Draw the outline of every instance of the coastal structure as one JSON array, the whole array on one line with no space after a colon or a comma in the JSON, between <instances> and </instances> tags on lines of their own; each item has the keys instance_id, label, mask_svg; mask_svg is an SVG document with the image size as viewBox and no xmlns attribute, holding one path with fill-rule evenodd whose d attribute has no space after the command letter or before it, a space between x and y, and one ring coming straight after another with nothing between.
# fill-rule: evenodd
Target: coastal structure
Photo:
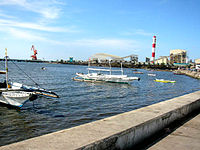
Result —
<instances>
[{"instance_id":1,"label":"coastal structure","mask_svg":"<svg viewBox=\"0 0 200 150\"><path fill-rule=\"evenodd\" d=\"M109 61L114 62L125 62L125 59L130 58L130 62L135 64L138 63L138 55L133 54L126 56L122 57L114 55L103 53L97 53L93 55L90 57L90 62L93 63L108 63Z\"/></svg>"},{"instance_id":2,"label":"coastal structure","mask_svg":"<svg viewBox=\"0 0 200 150\"><path fill-rule=\"evenodd\" d=\"M69 62L73 62L74 61L73 57L69 57Z\"/></svg>"},{"instance_id":3,"label":"coastal structure","mask_svg":"<svg viewBox=\"0 0 200 150\"><path fill-rule=\"evenodd\" d=\"M109 54L103 53L97 53L93 55L89 58L89 61L92 63L105 63L109 62L108 56L113 62L113 60L118 61L123 61L123 58L119 56Z\"/></svg>"},{"instance_id":4,"label":"coastal structure","mask_svg":"<svg viewBox=\"0 0 200 150\"><path fill-rule=\"evenodd\" d=\"M152 49L152 56L151 61L154 62L155 60L155 55L156 41L156 36L153 36Z\"/></svg>"},{"instance_id":5,"label":"coastal structure","mask_svg":"<svg viewBox=\"0 0 200 150\"><path fill-rule=\"evenodd\" d=\"M195 64L200 64L200 57L199 59L195 59Z\"/></svg>"},{"instance_id":6,"label":"coastal structure","mask_svg":"<svg viewBox=\"0 0 200 150\"><path fill-rule=\"evenodd\" d=\"M195 68L198 70L200 70L200 59L195 59Z\"/></svg>"},{"instance_id":7,"label":"coastal structure","mask_svg":"<svg viewBox=\"0 0 200 150\"><path fill-rule=\"evenodd\" d=\"M138 55L133 55L135 54L131 55L130 56L130 61L135 64L136 63L138 63Z\"/></svg>"},{"instance_id":8,"label":"coastal structure","mask_svg":"<svg viewBox=\"0 0 200 150\"><path fill-rule=\"evenodd\" d=\"M165 64L166 65L170 63L168 58L170 57L168 56L160 56L159 58L155 60L155 64Z\"/></svg>"},{"instance_id":9,"label":"coastal structure","mask_svg":"<svg viewBox=\"0 0 200 150\"><path fill-rule=\"evenodd\" d=\"M182 49L173 49L175 50L170 50L170 63L175 65L178 64L176 65L181 64L179 65L183 64L186 64L187 62L187 51Z\"/></svg>"},{"instance_id":10,"label":"coastal structure","mask_svg":"<svg viewBox=\"0 0 200 150\"><path fill-rule=\"evenodd\" d=\"M32 60L37 60L37 56L35 55L37 55L37 51L34 46L35 45L32 45L31 50L32 51L35 53L32 55L31 56Z\"/></svg>"},{"instance_id":11,"label":"coastal structure","mask_svg":"<svg viewBox=\"0 0 200 150\"><path fill-rule=\"evenodd\" d=\"M181 69L174 71L175 74L179 73L177 74L183 74L189 76L193 78L200 79L200 72L192 70L186 70Z\"/></svg>"},{"instance_id":12,"label":"coastal structure","mask_svg":"<svg viewBox=\"0 0 200 150\"><path fill-rule=\"evenodd\" d=\"M150 58L148 57L146 57L145 60L146 63L149 63L150 62Z\"/></svg>"}]
</instances>

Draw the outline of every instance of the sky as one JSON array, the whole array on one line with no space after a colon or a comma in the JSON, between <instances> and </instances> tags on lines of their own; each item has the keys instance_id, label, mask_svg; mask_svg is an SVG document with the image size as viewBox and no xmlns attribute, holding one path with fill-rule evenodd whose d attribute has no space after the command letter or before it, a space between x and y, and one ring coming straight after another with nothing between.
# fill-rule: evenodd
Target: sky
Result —
<instances>
[{"instance_id":1,"label":"sky","mask_svg":"<svg viewBox=\"0 0 200 150\"><path fill-rule=\"evenodd\" d=\"M6 47L7 48L9 57L15 59L29 59L33 52L31 48L33 44L38 51L37 59L48 60L58 60L62 59L67 60L72 57L76 60L86 60L92 55L96 53L106 53L123 57L128 55L135 54L139 56L139 61L145 61L145 57L151 57L152 47L152 38L155 34L157 38L156 53L156 58L163 56L169 56L170 49L185 49L188 53L189 59L195 59L200 58L200 0L0 0L0 58L4 57Z\"/></svg>"}]
</instances>

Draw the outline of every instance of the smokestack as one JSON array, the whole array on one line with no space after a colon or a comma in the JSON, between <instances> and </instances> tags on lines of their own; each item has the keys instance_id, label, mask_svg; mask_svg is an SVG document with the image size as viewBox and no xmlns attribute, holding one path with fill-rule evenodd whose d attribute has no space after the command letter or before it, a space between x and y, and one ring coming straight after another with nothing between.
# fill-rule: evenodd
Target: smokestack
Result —
<instances>
[{"instance_id":1,"label":"smokestack","mask_svg":"<svg viewBox=\"0 0 200 150\"><path fill-rule=\"evenodd\" d=\"M156 36L153 36L152 49L152 56L151 61L154 62L155 60L155 55L156 41Z\"/></svg>"}]
</instances>

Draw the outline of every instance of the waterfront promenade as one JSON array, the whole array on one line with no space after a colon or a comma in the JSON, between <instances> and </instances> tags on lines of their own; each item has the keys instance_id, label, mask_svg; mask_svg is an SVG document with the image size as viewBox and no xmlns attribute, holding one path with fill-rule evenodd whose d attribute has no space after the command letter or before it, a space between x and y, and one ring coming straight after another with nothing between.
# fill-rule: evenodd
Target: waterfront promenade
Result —
<instances>
[{"instance_id":1,"label":"waterfront promenade","mask_svg":"<svg viewBox=\"0 0 200 150\"><path fill-rule=\"evenodd\" d=\"M53 149L94 149L98 150L105 149L120 149L135 148L135 145L140 144L145 140L152 137L154 135L167 127L172 123L185 117L192 112L197 111L200 107L200 91L188 94L168 100L145 107L135 110L114 116L86 124L52 133L41 136L16 143L0 147L0 150L7 150L11 149L20 150L25 150L27 149L34 150L41 149L39 150ZM189 139L192 141L199 137L198 130L188 130L188 134L196 135ZM194 124L198 127L199 122L199 118ZM155 148L161 146L162 148L162 144L160 145L155 145L154 144ZM183 132L180 138L185 136L184 132L181 130ZM188 145L189 144L193 142L188 141ZM154 149L153 146L148 148ZM184 141L178 141L181 143ZM181 134L179 130L177 131Z\"/></svg>"},{"instance_id":2,"label":"waterfront promenade","mask_svg":"<svg viewBox=\"0 0 200 150\"><path fill-rule=\"evenodd\" d=\"M178 150L200 150L200 114L199 114L193 118L185 123L167 136L155 144L148 148L148 150L173 150L171 149Z\"/></svg>"}]
</instances>

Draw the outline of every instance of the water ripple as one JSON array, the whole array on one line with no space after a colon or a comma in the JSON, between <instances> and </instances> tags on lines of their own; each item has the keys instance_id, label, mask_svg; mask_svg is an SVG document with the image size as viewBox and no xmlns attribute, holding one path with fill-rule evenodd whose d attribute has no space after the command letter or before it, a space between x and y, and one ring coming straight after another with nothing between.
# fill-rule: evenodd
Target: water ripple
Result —
<instances>
[{"instance_id":1,"label":"water ripple","mask_svg":"<svg viewBox=\"0 0 200 150\"><path fill-rule=\"evenodd\" d=\"M145 74L133 74L132 69L124 68L124 73L130 76L137 76L141 78L139 82L135 81L129 85L106 83L96 83L78 82L72 80L76 72L82 72L86 73L86 66L65 65L59 64L24 63L21 62L17 64L44 88L51 90L57 93L61 97L58 99L52 98L40 97L32 103L33 102L27 102L21 110L9 108L10 107L0 106L0 146L3 145L19 141L44 134L79 125L111 116L143 107L178 96L196 91L200 89L200 81L186 76L177 76L170 72L153 71L157 74L156 78L170 79L178 81L174 84L170 84L158 83L153 81L155 77L146 76L149 71L138 69ZM9 74L10 78L17 82L21 82L30 85L35 85L32 81L29 80L9 62ZM2 70L4 66L3 62L0 63ZM41 70L41 67L45 67L47 70Z\"/></svg>"}]
</instances>

